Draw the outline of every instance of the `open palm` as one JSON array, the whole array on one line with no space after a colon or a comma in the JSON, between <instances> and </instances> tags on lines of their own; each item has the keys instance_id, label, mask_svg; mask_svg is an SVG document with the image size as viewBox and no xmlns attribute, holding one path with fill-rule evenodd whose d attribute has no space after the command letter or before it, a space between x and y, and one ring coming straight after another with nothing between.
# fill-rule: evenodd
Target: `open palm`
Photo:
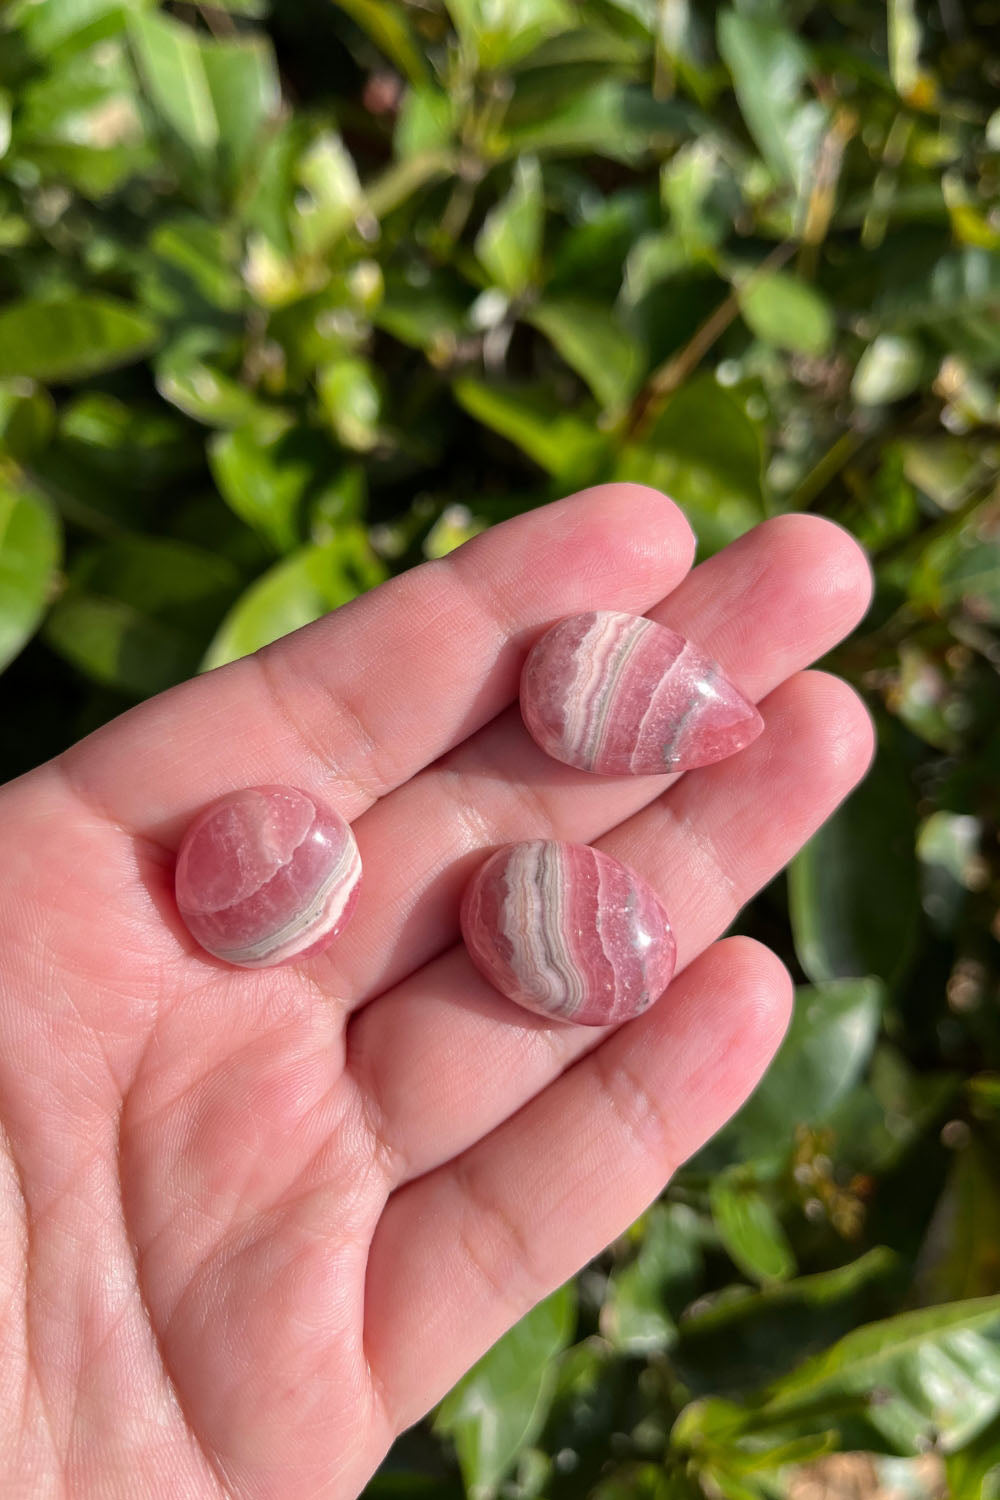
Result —
<instances>
[{"instance_id":1,"label":"open palm","mask_svg":"<svg viewBox=\"0 0 1000 1500\"><path fill-rule=\"evenodd\" d=\"M355 1497L398 1432L425 1412L502 1331L620 1232L754 1087L788 1020L789 980L780 962L749 939L717 940L742 904L783 865L864 772L872 746L867 714L839 680L801 670L850 630L868 604L868 569L855 543L829 523L801 516L773 519L689 573L693 540L677 508L651 489L618 484L589 491L508 523L256 655L153 699L0 793L0 1089L1 1487L5 1496ZM456 942L462 884L492 846L535 835L598 842L649 879L673 916L679 975L654 1009L613 1033L576 1028L526 1014L487 987ZM680 778L599 779L546 759L525 734L514 699L525 649L554 618L599 606L655 615L712 653L765 713L766 732L740 756ZM318 792L354 824L366 872L354 922L326 953L282 970L236 971L204 955L181 926L172 897L173 850L193 813L231 788L276 781Z\"/></svg>"}]
</instances>

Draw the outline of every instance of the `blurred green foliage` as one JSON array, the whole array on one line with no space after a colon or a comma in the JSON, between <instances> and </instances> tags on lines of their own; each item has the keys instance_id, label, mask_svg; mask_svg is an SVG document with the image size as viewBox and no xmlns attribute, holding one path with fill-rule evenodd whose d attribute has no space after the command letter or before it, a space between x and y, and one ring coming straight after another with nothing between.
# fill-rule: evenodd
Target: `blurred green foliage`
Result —
<instances>
[{"instance_id":1,"label":"blurred green foliage","mask_svg":"<svg viewBox=\"0 0 1000 1500\"><path fill-rule=\"evenodd\" d=\"M927 1466L958 1500L1000 1493L1000 849L1000 501L1000 144L999 0L729 0L286 0L157 5L153 0L10 0L0 16L0 778L28 768L138 698L260 646L425 556L439 556L482 527L582 484L619 476L661 485L683 504L707 554L771 513L807 509L839 520L869 548L878 576L874 611L832 664L864 692L877 718L881 751L870 781L740 921L789 961L802 984L791 1034L757 1095L608 1254L522 1322L392 1454L369 1495L518 1500L768 1500L823 1472L823 1454L859 1448L879 1456L872 1473L927 1494Z\"/></svg>"}]
</instances>

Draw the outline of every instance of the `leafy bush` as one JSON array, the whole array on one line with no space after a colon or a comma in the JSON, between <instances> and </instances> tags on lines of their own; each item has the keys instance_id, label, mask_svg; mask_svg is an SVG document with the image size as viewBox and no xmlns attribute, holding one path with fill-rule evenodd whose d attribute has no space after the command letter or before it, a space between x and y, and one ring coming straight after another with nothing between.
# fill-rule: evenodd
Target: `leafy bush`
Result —
<instances>
[{"instance_id":1,"label":"leafy bush","mask_svg":"<svg viewBox=\"0 0 1000 1500\"><path fill-rule=\"evenodd\" d=\"M268 17L264 0L158 6L151 0L11 0L0 20L0 656L5 666L0 775L27 768L138 698L258 647L426 555L440 555L489 523L581 485L617 475L666 488L688 511L707 554L774 512L813 509L852 529L876 562L878 597L868 621L832 664L865 692L879 723L880 757L864 788L740 921L785 956L802 983L793 1030L755 1098L606 1256L526 1318L392 1454L371 1496L723 1497L738 1500L795 1492L834 1449L880 1454L870 1473L926 1491L943 1473L958 1500L1000 1488L1000 1019L997 826L1000 777L1000 512L997 489L1000 346L1000 58L986 43L997 0L918 9L914 0L744 0L717 8L669 0L287 0Z\"/></svg>"}]
</instances>

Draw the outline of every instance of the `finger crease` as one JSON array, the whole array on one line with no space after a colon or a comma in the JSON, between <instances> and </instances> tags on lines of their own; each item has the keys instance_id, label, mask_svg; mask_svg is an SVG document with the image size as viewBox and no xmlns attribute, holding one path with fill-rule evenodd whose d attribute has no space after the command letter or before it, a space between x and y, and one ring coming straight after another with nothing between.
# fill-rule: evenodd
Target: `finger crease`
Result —
<instances>
[{"instance_id":1,"label":"finger crease","mask_svg":"<svg viewBox=\"0 0 1000 1500\"><path fill-rule=\"evenodd\" d=\"M469 1264L497 1299L520 1316L528 1302L536 1295L543 1278L533 1276L530 1269L533 1257L529 1240L512 1215L494 1198L486 1196L476 1185L472 1168L460 1157L454 1165L456 1186L471 1216L488 1221L499 1230L499 1237L493 1232L472 1232L466 1214L459 1215L458 1242ZM494 1246L502 1246L488 1258L479 1247ZM512 1273L519 1268L521 1274L515 1277Z\"/></svg>"}]
</instances>

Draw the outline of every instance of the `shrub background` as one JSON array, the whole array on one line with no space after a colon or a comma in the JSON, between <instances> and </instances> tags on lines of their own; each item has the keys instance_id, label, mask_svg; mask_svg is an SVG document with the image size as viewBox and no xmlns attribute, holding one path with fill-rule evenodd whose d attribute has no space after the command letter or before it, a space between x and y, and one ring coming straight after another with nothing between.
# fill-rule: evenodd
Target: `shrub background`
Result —
<instances>
[{"instance_id":1,"label":"shrub background","mask_svg":"<svg viewBox=\"0 0 1000 1500\"><path fill-rule=\"evenodd\" d=\"M674 1500L838 1493L837 1483L967 1499L1000 1492L1000 1054L998 786L1000 782L1000 439L1000 134L997 0L690 3L683 0L217 0L213 6L138 0L12 0L0 16L0 698L0 780L32 766L139 698L246 652L497 520L587 483L622 476L666 488L687 510L706 556L768 514L811 509L850 527L874 558L878 596L868 620L830 664L863 691L878 721L880 756L866 785L739 920L787 960L801 984L793 1030L759 1093L610 1252L525 1319L390 1457L370 1496Z\"/></svg>"}]
</instances>

